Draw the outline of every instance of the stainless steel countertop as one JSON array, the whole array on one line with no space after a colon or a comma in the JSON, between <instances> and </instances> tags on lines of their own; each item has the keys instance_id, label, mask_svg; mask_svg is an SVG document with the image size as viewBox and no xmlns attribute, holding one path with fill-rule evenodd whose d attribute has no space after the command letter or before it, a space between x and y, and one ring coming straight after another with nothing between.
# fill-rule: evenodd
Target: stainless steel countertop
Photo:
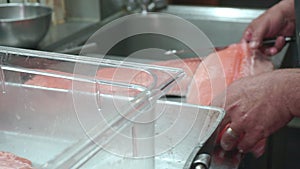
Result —
<instances>
[{"instance_id":1,"label":"stainless steel countertop","mask_svg":"<svg viewBox=\"0 0 300 169\"><path fill-rule=\"evenodd\" d=\"M167 9L161 11L164 12L176 15L178 15L183 18L194 19L208 20L215 21L228 21L233 22L248 23L255 18L264 12L266 10L260 9L256 9L238 8L220 7L198 6L189 6L173 5L169 5Z\"/></svg>"},{"instance_id":2,"label":"stainless steel countertop","mask_svg":"<svg viewBox=\"0 0 300 169\"><path fill-rule=\"evenodd\" d=\"M39 46L39 49L44 50L57 50L57 48L61 48L74 47L75 44L81 43L89 37L93 33L100 28L106 23L125 15L130 13L122 10L114 14L101 21L96 22L83 20L77 20L66 21L65 23L56 25L52 25L48 33ZM195 19L200 20L205 20L230 22L247 23L262 13L265 10L253 9L247 9L231 8L217 7L195 6L197 7L189 6L173 5L169 5L167 9L161 10L160 12L172 14L179 16L185 19L191 20ZM79 38L77 35L84 36L84 38Z\"/></svg>"},{"instance_id":3,"label":"stainless steel countertop","mask_svg":"<svg viewBox=\"0 0 300 169\"><path fill-rule=\"evenodd\" d=\"M75 47L84 44L90 36L104 25L116 19L126 15L126 11L120 11L108 17L107 18L100 21L89 21L75 20L67 21L64 23L55 25L51 25L49 31L45 37L41 42L38 47L39 50L48 51L53 51L57 52L66 49Z\"/></svg>"},{"instance_id":4,"label":"stainless steel countertop","mask_svg":"<svg viewBox=\"0 0 300 169\"><path fill-rule=\"evenodd\" d=\"M52 25L51 26L48 33L39 45L39 48L42 49L46 49L51 48L52 45L61 41L64 39L69 38L67 37L72 36L89 27L97 23L93 22L75 21L70 21L62 24Z\"/></svg>"}]
</instances>

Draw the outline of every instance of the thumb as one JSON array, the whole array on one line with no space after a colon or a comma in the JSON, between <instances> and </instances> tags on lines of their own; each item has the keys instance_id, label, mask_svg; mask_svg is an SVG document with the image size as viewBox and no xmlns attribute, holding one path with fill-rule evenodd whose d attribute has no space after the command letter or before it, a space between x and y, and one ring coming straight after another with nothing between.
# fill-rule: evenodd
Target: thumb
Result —
<instances>
[{"instance_id":1,"label":"thumb","mask_svg":"<svg viewBox=\"0 0 300 169\"><path fill-rule=\"evenodd\" d=\"M267 27L266 22L260 20L262 19L259 18L255 20L254 20L245 30L243 34L243 39L247 42L249 42L249 47L253 49L256 49L260 47L265 36L267 32Z\"/></svg>"}]
</instances>

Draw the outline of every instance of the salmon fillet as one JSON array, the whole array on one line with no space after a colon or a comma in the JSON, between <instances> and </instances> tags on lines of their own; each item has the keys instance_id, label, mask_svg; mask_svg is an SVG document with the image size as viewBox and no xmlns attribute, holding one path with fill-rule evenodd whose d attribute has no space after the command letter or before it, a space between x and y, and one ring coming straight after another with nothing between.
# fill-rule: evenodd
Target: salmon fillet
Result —
<instances>
[{"instance_id":1,"label":"salmon fillet","mask_svg":"<svg viewBox=\"0 0 300 169\"><path fill-rule=\"evenodd\" d=\"M63 78L59 78L59 80L58 82L58 78L49 76L35 75L34 77L28 80L27 80L25 84L30 85L45 87L61 89L65 89L68 90L72 88L71 83L72 81L68 79ZM68 73L61 72L59 71L49 70L45 70L47 73L63 75L72 77L72 74Z\"/></svg>"},{"instance_id":2,"label":"salmon fillet","mask_svg":"<svg viewBox=\"0 0 300 169\"><path fill-rule=\"evenodd\" d=\"M183 78L176 82L175 83L167 93L167 95L174 96L186 96L188 89L188 87L190 84L194 74L201 61L202 60L198 57L196 58L178 59L165 61L157 62L153 63L156 65L170 67L178 68L183 69L186 75Z\"/></svg>"},{"instance_id":3,"label":"salmon fillet","mask_svg":"<svg viewBox=\"0 0 300 169\"><path fill-rule=\"evenodd\" d=\"M123 68L102 68L97 71L96 75L97 79L124 83L129 84L134 84L146 87L149 87L154 81L153 77L149 74L143 71L136 70ZM188 87L197 68L200 62L200 58L191 58L180 60L182 59L171 60L152 63L161 66L165 66L177 68L181 68L185 71L186 75L183 79L177 82L171 88L166 94L167 95L185 96L187 92ZM25 84L30 85L53 88L71 90L72 88L72 80L65 79L48 76L35 75L33 78L28 80ZM99 88L101 91L101 93L108 94L112 94L116 93L123 94L127 93L130 96L136 95L137 91L130 89L108 85L102 84ZM82 90L84 91L95 92L95 89L89 88L88 85L92 85L87 83L83 84L76 83L76 89ZM50 70L43 70L49 73L63 75L71 77L74 76L70 73L67 73L58 71ZM165 76L170 76L160 72L154 72L158 75L158 79L156 85L160 85ZM85 89L79 89L81 85Z\"/></svg>"},{"instance_id":4,"label":"salmon fillet","mask_svg":"<svg viewBox=\"0 0 300 169\"><path fill-rule=\"evenodd\" d=\"M254 52L250 50L246 43L240 43L236 44L232 44L227 48L211 54L205 58L203 62L199 58L177 59L152 63L157 65L184 69L186 75L184 78L176 82L166 94L166 95L187 96L187 102L190 103L204 105L209 105L214 97L224 91L226 87L234 81L242 77L253 75L272 70L273 66L271 62L259 56ZM101 80L106 80L118 82L122 82L128 84L134 84L147 87L153 83L153 77L143 71L121 68L105 68L97 70L96 77ZM51 77L37 75L26 82L26 84L54 88L72 90L72 81L65 79L59 79ZM118 93L127 93L131 96L138 92L131 89L122 88L114 86L104 85L100 85L101 93L111 94ZM64 74L70 76L73 74L69 74L51 70L45 70L48 72L56 74ZM161 83L161 79L164 75L158 73L157 85ZM95 92L95 89L88 89L88 91Z\"/></svg>"},{"instance_id":5,"label":"salmon fillet","mask_svg":"<svg viewBox=\"0 0 300 169\"><path fill-rule=\"evenodd\" d=\"M225 90L227 86L231 84L234 81L243 77L254 75L273 70L273 66L270 60L263 56L257 51L253 51L249 48L247 43L239 43L237 44L233 44L224 49L211 54L204 59L199 65L196 71L193 76L193 78L188 90L187 97L187 102L189 103L203 105L210 105L213 99L214 98Z\"/></svg>"},{"instance_id":6,"label":"salmon fillet","mask_svg":"<svg viewBox=\"0 0 300 169\"><path fill-rule=\"evenodd\" d=\"M33 169L31 161L28 160L24 158L20 157L17 156L11 153L7 152L1 152L0 150L0 168L3 169Z\"/></svg>"},{"instance_id":7,"label":"salmon fillet","mask_svg":"<svg viewBox=\"0 0 300 169\"><path fill-rule=\"evenodd\" d=\"M84 82L74 81L74 83L71 79L52 77L54 76L35 75L33 78L28 80L25 84L43 87L60 89L71 90L73 83L73 88L79 91L92 92L98 92L95 90L100 90L99 92L103 94L122 94L122 96L129 95L127 96L132 96L138 93L139 91L134 89L123 87L118 87L115 85L105 84L101 84L97 87L92 83L88 82ZM152 76L145 72L136 70L121 68L104 68L98 70L95 76L95 79L105 81L110 81L122 83L127 84L133 84L143 86L145 87L150 86L153 81ZM43 70L43 72L50 73L54 75L59 75L66 76L72 79L73 74L69 73L51 70ZM80 77L83 78L85 77Z\"/></svg>"}]
</instances>

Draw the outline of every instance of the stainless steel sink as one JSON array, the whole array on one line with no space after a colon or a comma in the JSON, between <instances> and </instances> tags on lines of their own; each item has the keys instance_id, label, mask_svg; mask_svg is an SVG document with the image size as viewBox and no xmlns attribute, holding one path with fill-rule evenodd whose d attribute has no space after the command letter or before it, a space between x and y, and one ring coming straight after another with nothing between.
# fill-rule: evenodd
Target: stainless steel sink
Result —
<instances>
[{"instance_id":1,"label":"stainless steel sink","mask_svg":"<svg viewBox=\"0 0 300 169\"><path fill-rule=\"evenodd\" d=\"M174 15L184 19L195 25L197 27L209 38L214 46L225 46L230 44L239 42L245 29L250 22L264 12L264 10L252 9L227 8L217 7L201 7L183 6L169 5L168 8L161 11L160 12ZM189 50L189 47L179 41L169 37L160 35L152 34L144 34L130 37L120 42L116 45L110 50L109 55L118 56L128 56L133 53L140 50L150 48L158 48L166 50L171 49L180 49ZM276 68L280 67L284 57L287 50L287 45L281 52L272 58L272 60ZM196 57L196 55L192 53L185 53L178 55L182 58L191 57Z\"/></svg>"},{"instance_id":2,"label":"stainless steel sink","mask_svg":"<svg viewBox=\"0 0 300 169\"><path fill-rule=\"evenodd\" d=\"M221 46L239 42L242 36L243 31L250 22L264 12L264 10L258 9L247 9L233 8L215 7L193 6L169 5L168 8L161 10L160 12L174 15L185 19L193 24L201 30L211 41L214 46ZM158 48L167 50L172 49L189 49L186 45L169 37L152 34L142 34L144 35L135 36L125 39L117 44L109 51L109 55L124 57L142 49L151 48ZM132 13L121 10L109 16L105 19L91 25L90 26L80 30L80 29L71 34L67 37L60 40L52 40L54 44L48 43L46 45L41 47L41 50L48 50L60 52L67 48L71 48L83 45L84 42L96 31L101 28L106 24L114 20ZM288 47L285 47L281 53L272 58L274 64L276 68L280 67ZM178 55L183 58L188 57L196 57L192 54ZM59 29L55 29L51 31L58 31L53 33L59 34Z\"/></svg>"},{"instance_id":3,"label":"stainless steel sink","mask_svg":"<svg viewBox=\"0 0 300 169\"><path fill-rule=\"evenodd\" d=\"M221 46L239 42L242 36L243 31L250 22L264 12L264 10L258 9L247 9L233 8L215 7L193 6L185 6L169 5L168 8L161 10L160 12L174 15L187 20L199 28L211 41L214 46ZM125 39L117 44L109 51L109 55L124 57L142 49L148 48L173 49L189 49L186 45L169 37L152 34L145 34L143 35L135 36ZM47 43L46 46L41 47L41 50L49 50L59 52L63 51L66 48L74 47L82 45L93 33L108 23L123 16L125 16L132 13L121 10L103 20L98 22L76 32L61 40L52 40L56 42L52 44ZM288 47L285 47L281 53L272 58L274 64L276 68L280 67ZM187 55L178 55L183 58L188 57L195 57L195 55L189 54ZM59 34L59 32L54 33ZM58 31L60 30L53 30Z\"/></svg>"}]
</instances>

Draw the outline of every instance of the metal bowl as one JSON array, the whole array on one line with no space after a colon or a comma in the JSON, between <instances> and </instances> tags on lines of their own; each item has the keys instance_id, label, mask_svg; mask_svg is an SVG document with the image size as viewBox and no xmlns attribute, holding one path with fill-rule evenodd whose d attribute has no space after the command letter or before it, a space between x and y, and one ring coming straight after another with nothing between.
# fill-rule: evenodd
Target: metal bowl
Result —
<instances>
[{"instance_id":1,"label":"metal bowl","mask_svg":"<svg viewBox=\"0 0 300 169\"><path fill-rule=\"evenodd\" d=\"M0 4L0 45L27 48L33 48L37 47L39 43L44 37L48 31L51 23L51 19L52 9L49 7L38 4L7 3L9 4Z\"/></svg>"}]
</instances>

